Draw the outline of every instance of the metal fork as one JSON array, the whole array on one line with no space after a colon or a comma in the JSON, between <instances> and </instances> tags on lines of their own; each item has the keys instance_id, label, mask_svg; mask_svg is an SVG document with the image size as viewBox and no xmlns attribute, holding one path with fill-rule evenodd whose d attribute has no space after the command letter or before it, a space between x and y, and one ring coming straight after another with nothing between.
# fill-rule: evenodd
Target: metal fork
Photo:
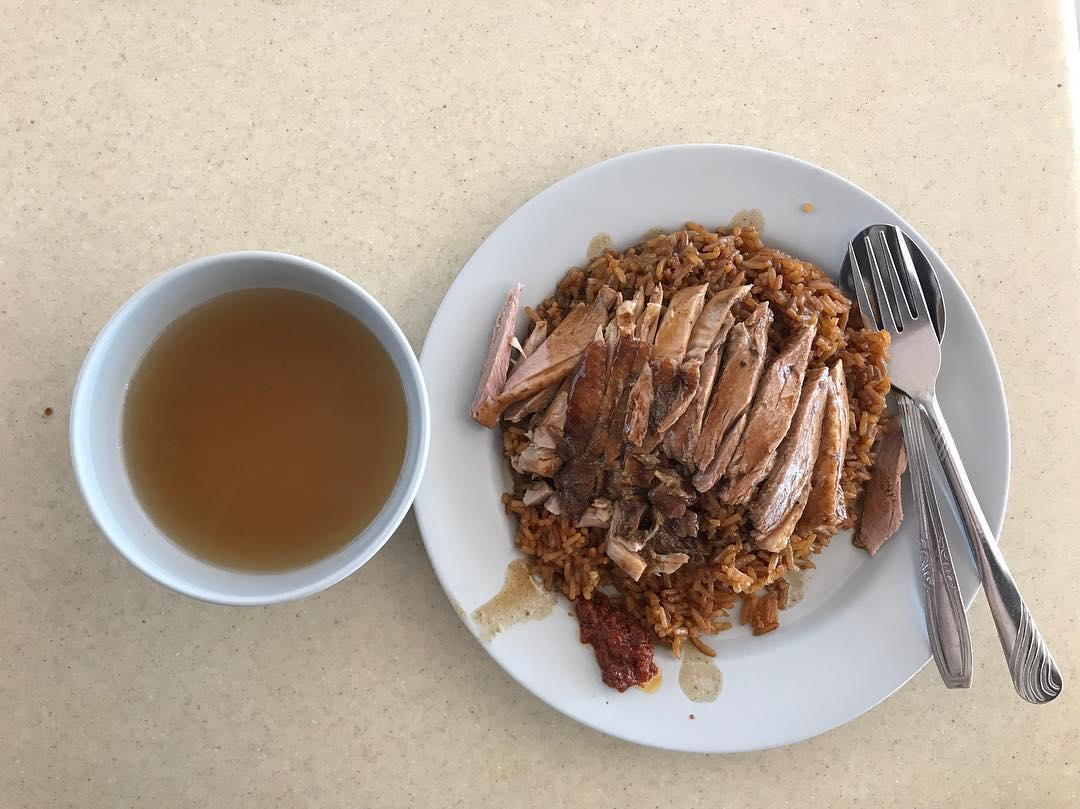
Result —
<instances>
[{"instance_id":1,"label":"metal fork","mask_svg":"<svg viewBox=\"0 0 1080 809\"><path fill-rule=\"evenodd\" d=\"M884 327L894 336L889 367L893 385L919 405L955 498L978 569L1015 688L1020 696L1031 703L1045 703L1057 698L1062 686L1061 675L1009 571L978 502L935 395L935 385L940 363L940 351L925 299L904 234L894 226L878 226L869 230L865 237L874 293ZM872 312L867 286L852 253L853 275L861 311Z\"/></svg>"},{"instance_id":2,"label":"metal fork","mask_svg":"<svg viewBox=\"0 0 1080 809\"><path fill-rule=\"evenodd\" d=\"M910 464L910 478L918 523L919 553L924 596L927 632L934 659L943 681L948 688L970 688L972 673L971 643L962 600L931 477L922 420L918 406L910 396L898 389L896 395ZM877 288L881 274L880 267L889 260L887 246L878 237L883 235L872 228L863 236L864 260L857 257L858 238L848 249L852 278L863 319L873 328L885 327L893 336L889 368L894 388L899 388L898 378L913 380L912 345L926 360L917 366L919 374L930 375L930 388L937 373L940 356L926 349L928 342L937 350L937 335L927 315L917 322L909 315L903 329L899 329L886 295L880 290L875 296L880 312L880 323L870 302L865 275L870 272Z\"/></svg>"}]
</instances>

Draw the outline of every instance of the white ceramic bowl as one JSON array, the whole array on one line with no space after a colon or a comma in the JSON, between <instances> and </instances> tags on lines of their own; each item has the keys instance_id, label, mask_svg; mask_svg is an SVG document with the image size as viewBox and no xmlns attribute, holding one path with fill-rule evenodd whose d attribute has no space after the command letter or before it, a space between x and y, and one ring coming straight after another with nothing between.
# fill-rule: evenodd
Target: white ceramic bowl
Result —
<instances>
[{"instance_id":1,"label":"white ceramic bowl","mask_svg":"<svg viewBox=\"0 0 1080 809\"><path fill-rule=\"evenodd\" d=\"M114 315L92 345L76 383L71 414L70 438L74 472L93 517L114 546L143 573L178 592L206 601L234 605L261 605L297 599L323 590L358 569L391 537L413 501L424 469L429 445L429 407L422 374L412 349L394 320L363 288L343 276L310 260L273 252L233 252L196 259L162 275L143 288ZM309 565L284 572L262 573L224 569L195 557L167 538L150 519L137 500L125 468L121 443L122 412L128 384L147 349L170 323L196 306L230 291L263 287L283 288L314 294L343 308L371 331L387 350L401 379L408 412L408 433L402 470L390 497L370 525L346 547Z\"/></svg>"}]
</instances>

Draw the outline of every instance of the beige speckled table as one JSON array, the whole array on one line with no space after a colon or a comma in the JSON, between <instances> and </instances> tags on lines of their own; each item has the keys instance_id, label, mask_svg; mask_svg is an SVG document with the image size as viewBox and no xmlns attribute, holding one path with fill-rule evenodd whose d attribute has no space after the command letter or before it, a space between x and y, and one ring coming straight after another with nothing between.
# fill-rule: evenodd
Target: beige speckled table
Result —
<instances>
[{"instance_id":1,"label":"beige speckled table","mask_svg":"<svg viewBox=\"0 0 1080 809\"><path fill-rule=\"evenodd\" d=\"M928 0L917 2L747 0L688 7L656 0L608 5L559 0L514 8L500 3L128 2L36 3L0 0L0 727L0 807L462 806L1061 807L1080 805L1078 579L1080 364L1067 334L1080 317L1077 179L1067 54L1076 34L1056 0ZM312 257L359 280L385 303L418 349L445 288L482 238L523 201L563 175L610 155L650 145L686 141L742 142L792 153L840 172L895 206L939 248L975 300L996 349L1009 396L1014 446L1012 489L1003 539L1013 569L1063 668L1067 689L1057 704L1037 709L1015 699L984 603L971 610L976 659L974 689L947 693L931 666L886 703L838 730L794 747L753 755L709 757L662 753L614 741L565 719L510 681L471 639L438 587L411 516L371 564L317 598L266 609L225 609L174 596L130 568L97 532L75 491L66 442L69 396L84 351L111 311L157 272L197 255L235 248L279 249Z\"/></svg>"}]
</instances>

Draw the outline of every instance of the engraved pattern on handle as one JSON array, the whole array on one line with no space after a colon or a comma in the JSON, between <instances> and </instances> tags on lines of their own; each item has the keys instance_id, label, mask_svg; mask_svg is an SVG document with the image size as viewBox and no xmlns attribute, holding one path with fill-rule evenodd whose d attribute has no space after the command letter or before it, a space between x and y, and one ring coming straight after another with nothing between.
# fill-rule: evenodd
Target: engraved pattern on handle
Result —
<instances>
[{"instance_id":1,"label":"engraved pattern on handle","mask_svg":"<svg viewBox=\"0 0 1080 809\"><path fill-rule=\"evenodd\" d=\"M930 473L921 410L906 394L896 392L910 462L909 473L919 525L918 540L926 610L925 616L928 635L935 662L944 683L950 688L965 688L970 686L972 673L972 655L967 621Z\"/></svg>"},{"instance_id":2,"label":"engraved pattern on handle","mask_svg":"<svg viewBox=\"0 0 1080 809\"><path fill-rule=\"evenodd\" d=\"M1015 689L1023 699L1036 704L1050 702L1059 695L1062 687L1061 674L1030 613L1003 558L975 495L935 396L931 394L918 399L927 417L931 439L940 458L961 516L969 543L976 561L1002 647L1006 657Z\"/></svg>"},{"instance_id":3,"label":"engraved pattern on handle","mask_svg":"<svg viewBox=\"0 0 1080 809\"><path fill-rule=\"evenodd\" d=\"M1025 700L1036 704L1050 701L1060 693L1062 687L1061 676L1025 605L1021 600L1020 623L1012 657L1009 662L1009 666L1015 688Z\"/></svg>"}]
</instances>

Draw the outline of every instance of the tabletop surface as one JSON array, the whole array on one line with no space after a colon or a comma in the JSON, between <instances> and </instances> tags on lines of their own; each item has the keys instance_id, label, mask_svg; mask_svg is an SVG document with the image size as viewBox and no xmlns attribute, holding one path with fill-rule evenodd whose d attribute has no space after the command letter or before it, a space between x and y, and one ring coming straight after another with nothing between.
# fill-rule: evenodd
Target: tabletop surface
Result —
<instances>
[{"instance_id":1,"label":"tabletop surface","mask_svg":"<svg viewBox=\"0 0 1080 809\"><path fill-rule=\"evenodd\" d=\"M413 806L1067 807L1080 804L1078 589L1076 554L1080 368L1070 334L1080 316L1074 23L1058 0L875 2L752 0L737 4L543 2L538 4L222 2L27 3L0 0L0 611L0 802L4 807ZM157 273L198 255L250 247L309 256L356 279L385 304L418 350L446 287L481 240L524 201L567 173L621 152L678 141L744 143L789 153L837 171L886 201L921 230L955 271L980 312L999 360L1008 397L1014 454L1003 548L1062 669L1066 688L1058 702L1038 709L1015 698L983 598L970 611L975 657L974 688L947 692L932 665L882 705L849 724L803 744L756 754L705 757L655 751L612 740L559 715L511 681L471 639L437 584L411 514L388 545L358 573L315 598L270 608L230 609L197 603L155 585L123 561L96 529L78 496L68 458L67 421L74 377L94 336L117 306Z\"/></svg>"}]
</instances>

